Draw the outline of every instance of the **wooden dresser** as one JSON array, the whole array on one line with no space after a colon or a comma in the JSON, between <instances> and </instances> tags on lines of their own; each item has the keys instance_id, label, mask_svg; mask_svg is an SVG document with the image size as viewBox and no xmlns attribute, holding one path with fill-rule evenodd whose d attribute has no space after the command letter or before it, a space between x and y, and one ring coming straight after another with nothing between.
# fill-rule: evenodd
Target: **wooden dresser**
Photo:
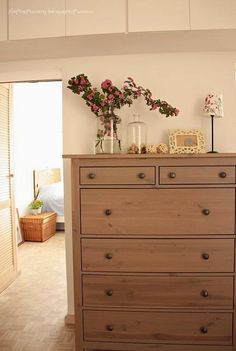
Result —
<instances>
[{"instance_id":1,"label":"wooden dresser","mask_svg":"<svg viewBox=\"0 0 236 351\"><path fill-rule=\"evenodd\" d=\"M68 155L72 160L73 234L76 336L76 351L111 350L140 351L236 351L235 310L235 176L236 154L201 154L199 155L112 155Z\"/></svg>"}]
</instances>

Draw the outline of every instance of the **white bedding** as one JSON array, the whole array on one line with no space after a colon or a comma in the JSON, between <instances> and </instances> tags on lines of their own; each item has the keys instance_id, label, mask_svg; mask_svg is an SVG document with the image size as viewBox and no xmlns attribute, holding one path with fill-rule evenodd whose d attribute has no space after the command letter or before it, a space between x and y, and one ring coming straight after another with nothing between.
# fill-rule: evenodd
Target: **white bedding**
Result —
<instances>
[{"instance_id":1,"label":"white bedding","mask_svg":"<svg viewBox=\"0 0 236 351\"><path fill-rule=\"evenodd\" d=\"M53 183L53 184L46 185L40 188L38 199L42 200L44 202L42 210L44 212L48 212L52 211L57 213L58 216L64 216L64 190L62 181L57 183Z\"/></svg>"}]
</instances>

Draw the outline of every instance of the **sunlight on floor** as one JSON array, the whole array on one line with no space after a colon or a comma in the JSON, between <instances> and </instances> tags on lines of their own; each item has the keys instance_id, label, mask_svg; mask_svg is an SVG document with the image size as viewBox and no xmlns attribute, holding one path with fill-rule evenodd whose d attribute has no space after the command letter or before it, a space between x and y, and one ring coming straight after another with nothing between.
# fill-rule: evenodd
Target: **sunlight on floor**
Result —
<instances>
[{"instance_id":1,"label":"sunlight on floor","mask_svg":"<svg viewBox=\"0 0 236 351\"><path fill-rule=\"evenodd\" d=\"M18 265L20 272L19 276L13 284L0 295L0 351L70 351L74 350L74 334L73 330L64 326L64 317L67 312L66 289L65 248L64 233L60 232L44 243L26 242L19 248Z\"/></svg>"}]
</instances>

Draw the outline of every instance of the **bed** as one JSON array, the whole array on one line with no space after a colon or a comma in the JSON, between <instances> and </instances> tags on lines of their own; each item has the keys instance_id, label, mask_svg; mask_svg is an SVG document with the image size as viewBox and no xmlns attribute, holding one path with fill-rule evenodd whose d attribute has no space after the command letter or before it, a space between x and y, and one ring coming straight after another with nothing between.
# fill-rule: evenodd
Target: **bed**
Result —
<instances>
[{"instance_id":1,"label":"bed","mask_svg":"<svg viewBox=\"0 0 236 351\"><path fill-rule=\"evenodd\" d=\"M61 171L58 167L53 169L35 170L33 172L34 196L34 198L40 199L44 202L42 210L44 212L48 212L52 211L57 213L57 230L64 230L64 193L63 184L61 180Z\"/></svg>"}]
</instances>

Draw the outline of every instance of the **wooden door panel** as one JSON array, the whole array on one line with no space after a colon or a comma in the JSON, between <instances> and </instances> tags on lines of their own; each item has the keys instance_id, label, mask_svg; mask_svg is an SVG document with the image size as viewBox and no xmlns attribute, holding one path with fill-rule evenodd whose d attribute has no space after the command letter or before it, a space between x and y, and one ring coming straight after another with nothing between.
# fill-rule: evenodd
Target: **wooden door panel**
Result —
<instances>
[{"instance_id":1,"label":"wooden door panel","mask_svg":"<svg viewBox=\"0 0 236 351\"><path fill-rule=\"evenodd\" d=\"M12 182L12 178L10 175L12 171L11 144L12 140L11 141L10 97L10 84L0 85L0 292L8 286L16 276L16 243L14 227L14 210Z\"/></svg>"}]
</instances>

